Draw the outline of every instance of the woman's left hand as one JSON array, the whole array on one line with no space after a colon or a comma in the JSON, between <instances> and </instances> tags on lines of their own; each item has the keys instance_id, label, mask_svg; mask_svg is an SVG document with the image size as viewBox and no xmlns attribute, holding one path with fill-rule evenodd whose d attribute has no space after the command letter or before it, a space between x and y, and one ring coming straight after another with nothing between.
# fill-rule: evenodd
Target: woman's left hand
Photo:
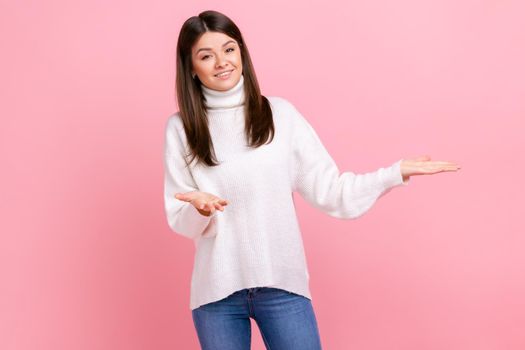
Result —
<instances>
[{"instance_id":1,"label":"woman's left hand","mask_svg":"<svg viewBox=\"0 0 525 350\"><path fill-rule=\"evenodd\" d=\"M461 167L457 164L452 162L444 161L431 161L429 156L420 156L413 159L404 159L401 163L401 172L403 177L403 181L406 181L410 176L415 175L429 175L441 172L450 171L458 171Z\"/></svg>"}]
</instances>

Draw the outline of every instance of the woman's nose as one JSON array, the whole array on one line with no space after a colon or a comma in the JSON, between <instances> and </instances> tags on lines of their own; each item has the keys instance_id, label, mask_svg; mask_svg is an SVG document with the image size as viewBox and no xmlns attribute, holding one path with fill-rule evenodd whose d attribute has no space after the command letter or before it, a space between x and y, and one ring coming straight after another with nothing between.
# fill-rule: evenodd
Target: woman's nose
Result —
<instances>
[{"instance_id":1,"label":"woman's nose","mask_svg":"<svg viewBox=\"0 0 525 350\"><path fill-rule=\"evenodd\" d=\"M222 56L218 56L217 62L217 66L220 67L224 66L228 63L227 62L226 58Z\"/></svg>"}]
</instances>

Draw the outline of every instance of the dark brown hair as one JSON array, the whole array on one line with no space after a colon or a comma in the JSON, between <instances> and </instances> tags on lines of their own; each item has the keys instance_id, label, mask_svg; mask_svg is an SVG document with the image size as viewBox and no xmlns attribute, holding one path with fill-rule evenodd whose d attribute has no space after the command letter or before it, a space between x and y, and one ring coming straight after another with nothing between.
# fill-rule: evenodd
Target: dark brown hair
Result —
<instances>
[{"instance_id":1,"label":"dark brown hair","mask_svg":"<svg viewBox=\"0 0 525 350\"><path fill-rule=\"evenodd\" d=\"M196 75L194 79L191 73L192 69L191 50L193 46L205 32L220 32L227 35L236 40L240 48L243 68L245 101L244 107L245 117L245 134L248 147L256 148L272 140L275 132L272 113L268 99L261 94L252 62L245 42L236 24L229 18L220 12L208 10L186 20L181 29L178 39L176 53L176 92L180 115L183 123L190 151L192 157L189 164L197 157L197 162L202 162L209 166L220 165L217 161L207 122L207 112L201 88L201 83Z\"/></svg>"}]
</instances>

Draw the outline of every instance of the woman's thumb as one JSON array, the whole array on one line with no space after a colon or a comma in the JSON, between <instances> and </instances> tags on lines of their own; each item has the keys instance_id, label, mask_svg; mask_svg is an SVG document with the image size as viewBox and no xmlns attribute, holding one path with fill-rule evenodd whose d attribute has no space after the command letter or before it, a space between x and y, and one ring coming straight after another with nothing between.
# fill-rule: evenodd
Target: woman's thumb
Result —
<instances>
[{"instance_id":1,"label":"woman's thumb","mask_svg":"<svg viewBox=\"0 0 525 350\"><path fill-rule=\"evenodd\" d=\"M415 161L427 161L431 159L432 158L428 155L421 155L423 156L419 156L415 158Z\"/></svg>"}]
</instances>

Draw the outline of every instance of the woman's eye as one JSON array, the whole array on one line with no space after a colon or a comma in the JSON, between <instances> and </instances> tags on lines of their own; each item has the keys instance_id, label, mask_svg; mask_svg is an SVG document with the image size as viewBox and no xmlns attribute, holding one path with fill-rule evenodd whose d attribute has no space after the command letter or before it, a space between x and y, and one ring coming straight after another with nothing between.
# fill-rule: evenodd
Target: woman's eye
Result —
<instances>
[{"instance_id":1,"label":"woman's eye","mask_svg":"<svg viewBox=\"0 0 525 350\"><path fill-rule=\"evenodd\" d=\"M206 56L202 56L201 59L203 60L208 59L206 58L211 56L209 55L204 55ZM235 50L235 48L234 48L229 48L225 51L231 50L232 51L228 51L231 52Z\"/></svg>"}]
</instances>

